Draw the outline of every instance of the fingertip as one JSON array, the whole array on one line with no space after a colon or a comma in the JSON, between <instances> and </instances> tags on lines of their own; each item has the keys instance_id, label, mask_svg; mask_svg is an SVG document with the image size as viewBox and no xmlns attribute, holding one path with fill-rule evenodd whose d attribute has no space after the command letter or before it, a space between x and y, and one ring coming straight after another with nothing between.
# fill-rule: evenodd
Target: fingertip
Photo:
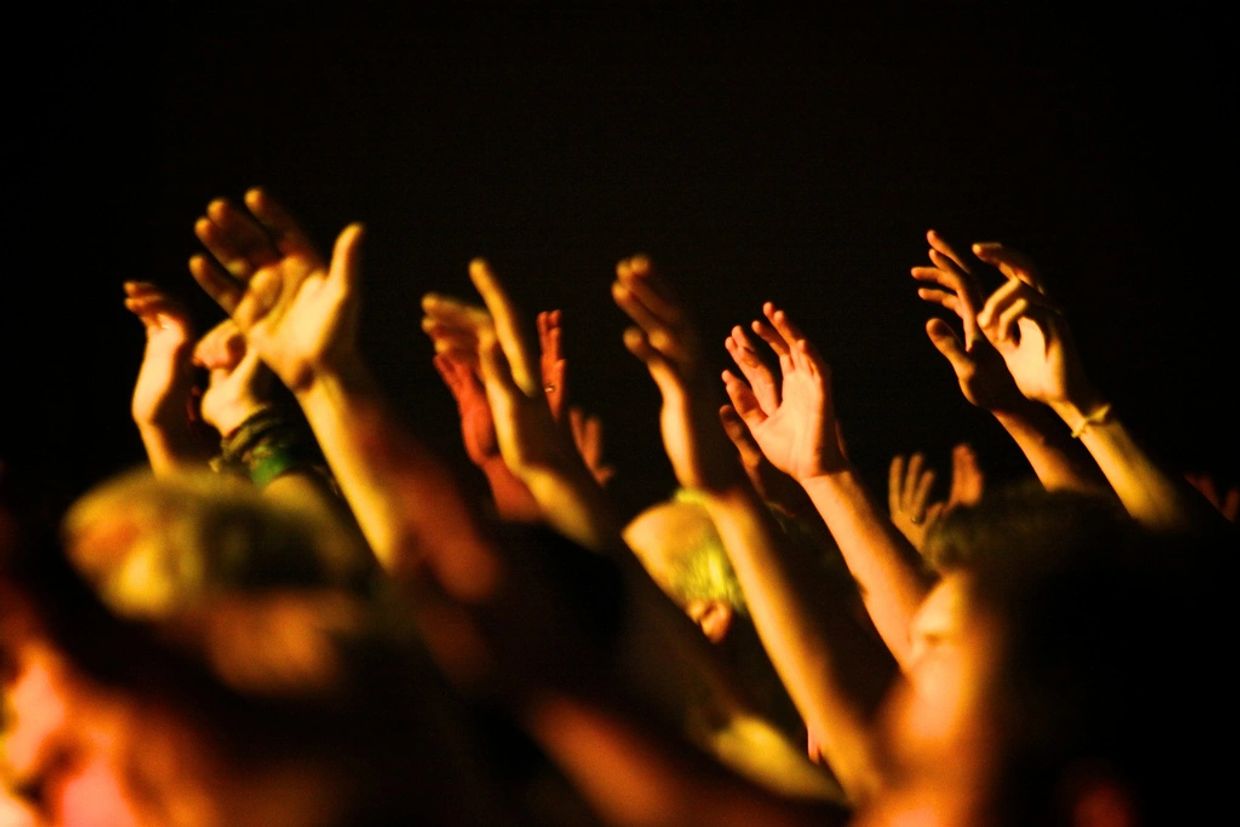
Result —
<instances>
[{"instance_id":1,"label":"fingertip","mask_svg":"<svg viewBox=\"0 0 1240 827\"><path fill-rule=\"evenodd\" d=\"M631 270L635 276L647 275L651 269L651 262L648 256L642 253L639 253L632 256L629 260L629 265Z\"/></svg>"}]
</instances>

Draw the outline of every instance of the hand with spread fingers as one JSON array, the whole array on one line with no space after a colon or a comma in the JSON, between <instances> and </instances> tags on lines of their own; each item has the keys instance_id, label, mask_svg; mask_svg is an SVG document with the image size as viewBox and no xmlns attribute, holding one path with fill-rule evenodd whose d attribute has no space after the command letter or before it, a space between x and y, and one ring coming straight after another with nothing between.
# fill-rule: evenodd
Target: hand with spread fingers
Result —
<instances>
[{"instance_id":1,"label":"hand with spread fingers","mask_svg":"<svg viewBox=\"0 0 1240 827\"><path fill-rule=\"evenodd\" d=\"M947 500L929 501L937 472L925 466L925 457L919 451L906 459L903 455L894 456L889 469L889 506L892 522L919 552L924 552L925 540L936 521L959 505L973 505L980 500L984 485L984 477L972 448L965 443L955 445L952 452L952 477Z\"/></svg>"},{"instance_id":2,"label":"hand with spread fingers","mask_svg":"<svg viewBox=\"0 0 1240 827\"><path fill-rule=\"evenodd\" d=\"M1002 356L1023 396L1051 407L1069 428L1072 437L1079 438L1130 515L1147 527L1163 530L1211 523L1221 516L1179 475L1166 470L1142 447L1087 378L1064 314L1050 301L1035 267L1026 256L997 242L975 243L972 251L981 260L996 267L1008 280L988 297L978 316L979 328Z\"/></svg>"},{"instance_id":3,"label":"hand with spread fingers","mask_svg":"<svg viewBox=\"0 0 1240 827\"><path fill-rule=\"evenodd\" d=\"M981 332L977 320L977 314L983 303L984 296L975 272L976 261L971 264L934 230L928 230L927 236L931 266L918 266L911 269L912 276L924 285L918 289L919 298L940 306L959 317L963 326L963 341L946 321L936 318L927 321L926 332L935 348L946 358L956 374L962 393L971 404L989 411L1009 411L1020 407L1024 400L1001 356Z\"/></svg>"},{"instance_id":4,"label":"hand with spread fingers","mask_svg":"<svg viewBox=\"0 0 1240 827\"><path fill-rule=\"evenodd\" d=\"M927 322L926 331L933 344L952 366L966 401L991 413L1020 447L1042 483L1048 488L1096 491L1104 484L1083 451L1062 433L1056 418L1035 399L1028 398L1015 379L1008 361L981 327L979 316L986 302L979 280L979 271L1001 264L998 259L988 260L973 249L966 258L933 229L927 233L931 266L912 267L912 276L922 283L918 296L957 315L963 324L963 340L944 319L934 318ZM1018 254L1015 259L1032 280L1036 278L1032 266ZM1015 280L1015 269L999 270Z\"/></svg>"},{"instance_id":5,"label":"hand with spread fingers","mask_svg":"<svg viewBox=\"0 0 1240 827\"><path fill-rule=\"evenodd\" d=\"M1099 403L1098 394L1087 381L1066 321L1060 309L1050 301L1036 269L1027 257L996 242L973 244L973 252L981 260L998 268L1008 280L987 298L977 318L981 331L1002 357L1018 388L1026 398L1054 407L1065 404L1075 404L1087 413Z\"/></svg>"},{"instance_id":6,"label":"hand with spread fingers","mask_svg":"<svg viewBox=\"0 0 1240 827\"><path fill-rule=\"evenodd\" d=\"M842 468L847 461L839 439L830 387L830 369L812 344L788 318L784 312L768 301L763 308L765 319L752 322L752 329L778 357L782 380L776 384L771 373L761 363L743 329L735 327L724 344L748 382L728 370L723 373L725 388L732 404L766 457L777 469L800 481Z\"/></svg>"},{"instance_id":7,"label":"hand with spread fingers","mask_svg":"<svg viewBox=\"0 0 1240 827\"><path fill-rule=\"evenodd\" d=\"M735 446L745 472L754 488L767 504L775 507L788 517L797 517L813 511L812 505L804 491L793 478L773 466L767 459L749 431L748 427L731 404L720 406L719 414L725 433Z\"/></svg>"},{"instance_id":8,"label":"hand with spread fingers","mask_svg":"<svg viewBox=\"0 0 1240 827\"><path fill-rule=\"evenodd\" d=\"M937 474L933 469L926 467L924 454L917 452L906 459L904 455L896 455L889 466L889 486L888 490L889 510L892 522L918 551L923 551L926 536L930 528L939 517L946 504L942 501L930 502L929 497Z\"/></svg>"},{"instance_id":9,"label":"hand with spread fingers","mask_svg":"<svg viewBox=\"0 0 1240 827\"><path fill-rule=\"evenodd\" d=\"M330 261L323 261L293 217L264 190L256 188L245 193L245 211L224 199L213 200L194 230L212 257L197 255L190 260L190 271L198 282L234 320L260 357L295 394L312 384L318 370L329 364L350 364L356 361L356 334L362 229L361 224L351 224L339 234Z\"/></svg>"}]
</instances>

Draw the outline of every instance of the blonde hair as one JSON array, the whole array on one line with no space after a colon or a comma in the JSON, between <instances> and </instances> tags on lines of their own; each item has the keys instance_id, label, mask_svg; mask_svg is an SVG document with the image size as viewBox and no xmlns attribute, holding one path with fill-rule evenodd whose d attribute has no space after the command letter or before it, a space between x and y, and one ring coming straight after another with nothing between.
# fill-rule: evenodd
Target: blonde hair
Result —
<instances>
[{"instance_id":1,"label":"blonde hair","mask_svg":"<svg viewBox=\"0 0 1240 827\"><path fill-rule=\"evenodd\" d=\"M367 553L353 533L325 509L264 497L251 483L203 470L155 478L148 470L135 470L105 481L74 502L62 523L62 534L70 559L112 609L128 616L152 616L193 605L207 596L227 591L342 583L356 571Z\"/></svg>"}]
</instances>

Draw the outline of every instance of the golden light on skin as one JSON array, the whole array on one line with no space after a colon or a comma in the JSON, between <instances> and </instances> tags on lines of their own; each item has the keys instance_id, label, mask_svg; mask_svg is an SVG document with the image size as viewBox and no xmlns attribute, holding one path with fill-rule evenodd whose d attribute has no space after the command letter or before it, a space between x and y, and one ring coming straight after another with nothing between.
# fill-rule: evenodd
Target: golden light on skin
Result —
<instances>
[{"instance_id":1,"label":"golden light on skin","mask_svg":"<svg viewBox=\"0 0 1240 827\"><path fill-rule=\"evenodd\" d=\"M970 611L967 574L956 572L947 574L927 596L911 625L913 659L908 672L892 691L880 716L890 787L878 800L878 805L858 818L858 825L910 825L936 827L973 823L982 806L981 791L988 789L995 750L988 699L997 633L987 619Z\"/></svg>"},{"instance_id":2,"label":"golden light on skin","mask_svg":"<svg viewBox=\"0 0 1240 827\"><path fill-rule=\"evenodd\" d=\"M118 744L126 728L116 717L116 706L107 702L104 695L89 688L53 649L34 638L15 647L15 677L5 693L5 727L3 741L3 775L8 788L27 786L38 792L38 808L27 807L20 801L0 801L0 815L10 819L3 824L73 825L77 827L128 827L140 824L123 780L125 762L116 759Z\"/></svg>"}]
</instances>

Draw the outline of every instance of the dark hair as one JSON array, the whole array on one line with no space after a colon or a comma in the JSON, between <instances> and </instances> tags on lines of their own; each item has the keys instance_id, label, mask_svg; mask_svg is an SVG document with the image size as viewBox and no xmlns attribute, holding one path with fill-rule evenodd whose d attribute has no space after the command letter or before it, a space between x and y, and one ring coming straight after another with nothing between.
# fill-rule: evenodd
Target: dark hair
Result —
<instances>
[{"instance_id":1,"label":"dark hair","mask_svg":"<svg viewBox=\"0 0 1240 827\"><path fill-rule=\"evenodd\" d=\"M1213 752L1209 739L1233 704L1223 693L1222 655L1231 647L1223 632L1235 625L1225 616L1224 584L1232 584L1236 555L1217 536L1157 535L1144 531L1105 500L1072 494L1027 492L994 498L952 516L950 547L969 576L971 606L999 623L1000 640L991 698L1001 744L994 807L995 823L1007 825L1068 823L1076 791L1098 780L1123 790L1142 823L1182 823L1190 811L1211 812L1225 789L1208 776L1206 756Z\"/></svg>"}]
</instances>

